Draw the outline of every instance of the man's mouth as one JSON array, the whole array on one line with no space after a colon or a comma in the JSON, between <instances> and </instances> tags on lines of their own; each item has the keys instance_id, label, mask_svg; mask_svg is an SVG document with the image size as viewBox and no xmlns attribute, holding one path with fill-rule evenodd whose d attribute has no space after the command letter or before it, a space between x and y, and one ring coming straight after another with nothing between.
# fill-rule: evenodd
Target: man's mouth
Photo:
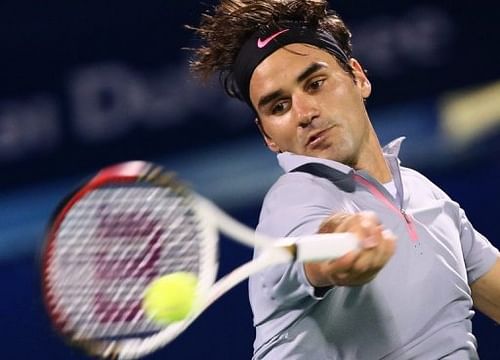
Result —
<instances>
[{"instance_id":1,"label":"man's mouth","mask_svg":"<svg viewBox=\"0 0 500 360\"><path fill-rule=\"evenodd\" d=\"M327 136L327 134L332 127L328 127L328 128L318 131L312 133L308 136L306 144L306 147L314 148L319 146L324 141Z\"/></svg>"}]
</instances>

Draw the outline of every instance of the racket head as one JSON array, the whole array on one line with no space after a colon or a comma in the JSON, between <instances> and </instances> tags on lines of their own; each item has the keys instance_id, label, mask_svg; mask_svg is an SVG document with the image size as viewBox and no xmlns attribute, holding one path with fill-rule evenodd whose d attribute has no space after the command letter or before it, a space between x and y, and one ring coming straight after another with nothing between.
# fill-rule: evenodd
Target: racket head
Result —
<instances>
[{"instance_id":1,"label":"racket head","mask_svg":"<svg viewBox=\"0 0 500 360\"><path fill-rule=\"evenodd\" d=\"M151 281L160 276L180 271L194 273L198 279L195 303L201 302L216 279L218 264L217 244L218 236L216 221L205 206L197 206L207 201L191 191L171 174L150 162L134 161L114 165L104 169L69 195L56 209L49 224L42 252L41 273L42 294L47 312L54 328L72 345L76 345L92 355L106 358L118 356L120 348L154 336L166 328L171 328L172 339L185 329L179 322L166 325L159 325L148 318L141 306L144 291ZM198 313L194 312L182 322L190 322Z\"/></svg>"}]
</instances>

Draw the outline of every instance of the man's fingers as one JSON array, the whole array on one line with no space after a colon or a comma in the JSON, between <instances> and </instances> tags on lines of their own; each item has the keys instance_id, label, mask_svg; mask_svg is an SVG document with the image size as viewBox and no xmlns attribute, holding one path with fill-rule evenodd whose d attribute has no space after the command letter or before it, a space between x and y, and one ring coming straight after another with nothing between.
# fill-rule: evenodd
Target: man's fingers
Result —
<instances>
[{"instance_id":1,"label":"man's fingers","mask_svg":"<svg viewBox=\"0 0 500 360\"><path fill-rule=\"evenodd\" d=\"M381 225L375 213L367 211L347 216L336 228L336 232L350 232L355 234L361 241L361 246L364 248L375 248L380 242L379 236L381 232L376 229Z\"/></svg>"},{"instance_id":2,"label":"man's fingers","mask_svg":"<svg viewBox=\"0 0 500 360\"><path fill-rule=\"evenodd\" d=\"M346 272L350 271L353 265L360 255L360 250L354 250L356 251L351 251L339 258L338 259L329 261L327 265L330 273L339 273Z\"/></svg>"},{"instance_id":3,"label":"man's fingers","mask_svg":"<svg viewBox=\"0 0 500 360\"><path fill-rule=\"evenodd\" d=\"M393 254L395 250L395 236L389 230L379 231L377 237L379 240L379 244L376 248L365 249L360 252L360 256L357 258L351 269L351 271L354 277L364 274L370 278L372 273L376 273L381 270Z\"/></svg>"}]
</instances>

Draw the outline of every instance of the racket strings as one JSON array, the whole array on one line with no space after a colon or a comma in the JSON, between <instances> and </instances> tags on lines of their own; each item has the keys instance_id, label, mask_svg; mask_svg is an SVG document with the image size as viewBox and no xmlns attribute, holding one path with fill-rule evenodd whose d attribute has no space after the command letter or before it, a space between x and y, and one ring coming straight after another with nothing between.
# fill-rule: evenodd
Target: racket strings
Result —
<instances>
[{"instance_id":1,"label":"racket strings","mask_svg":"<svg viewBox=\"0 0 500 360\"><path fill-rule=\"evenodd\" d=\"M198 220L191 208L189 199L179 196L173 189L141 186L122 186L97 189L87 194L70 209L60 226L55 242L53 260L49 268L49 297L52 301L53 311L60 315L63 333L73 333L76 339L108 339L146 335L159 331L159 327L147 319L141 308L141 300L145 288L155 276L180 271L186 271L198 274L200 270L200 232Z\"/></svg>"}]
</instances>

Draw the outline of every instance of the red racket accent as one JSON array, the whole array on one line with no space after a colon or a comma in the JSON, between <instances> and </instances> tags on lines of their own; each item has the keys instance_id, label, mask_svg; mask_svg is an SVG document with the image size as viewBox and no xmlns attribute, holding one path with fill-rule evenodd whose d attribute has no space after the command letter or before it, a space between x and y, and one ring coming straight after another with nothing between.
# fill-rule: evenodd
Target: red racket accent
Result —
<instances>
[{"instance_id":1,"label":"red racket accent","mask_svg":"<svg viewBox=\"0 0 500 360\"><path fill-rule=\"evenodd\" d=\"M54 297L50 290L48 282L49 276L49 264L53 261L54 255L55 239L62 222L70 209L88 193L97 188L112 183L130 183L138 181L143 176L144 176L151 167L148 163L141 161L132 161L114 165L103 169L90 180L74 192L73 195L60 205L61 208L56 214L52 221L49 232L46 238L46 249L42 258L42 290L44 301L55 326L61 330L66 326L67 317L58 308L54 306Z\"/></svg>"}]
</instances>

